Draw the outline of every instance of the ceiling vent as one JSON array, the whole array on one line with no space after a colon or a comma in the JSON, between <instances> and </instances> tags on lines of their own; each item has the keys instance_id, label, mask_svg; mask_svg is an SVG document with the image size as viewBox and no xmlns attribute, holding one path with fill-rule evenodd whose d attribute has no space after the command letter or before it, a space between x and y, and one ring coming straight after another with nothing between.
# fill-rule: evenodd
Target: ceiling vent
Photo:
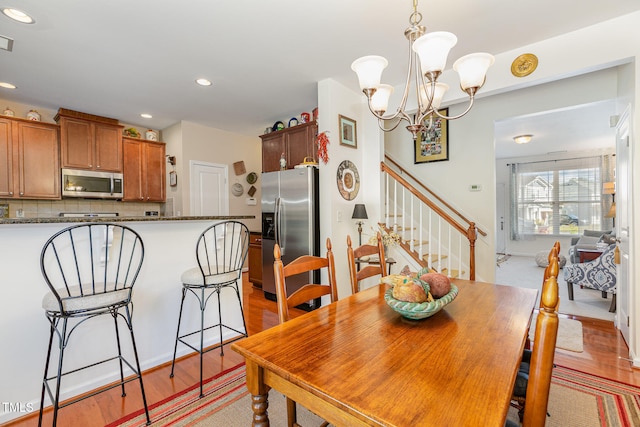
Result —
<instances>
[{"instance_id":1,"label":"ceiling vent","mask_svg":"<svg viewBox=\"0 0 640 427\"><path fill-rule=\"evenodd\" d=\"M0 49L2 49L8 51L12 51L13 45L13 39L0 35Z\"/></svg>"}]
</instances>

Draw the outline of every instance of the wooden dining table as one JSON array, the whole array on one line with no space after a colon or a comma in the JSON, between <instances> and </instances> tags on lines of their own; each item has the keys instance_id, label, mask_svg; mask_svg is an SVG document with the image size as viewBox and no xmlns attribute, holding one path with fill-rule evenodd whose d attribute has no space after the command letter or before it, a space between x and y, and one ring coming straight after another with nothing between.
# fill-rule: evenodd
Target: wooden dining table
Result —
<instances>
[{"instance_id":1,"label":"wooden dining table","mask_svg":"<svg viewBox=\"0 0 640 427\"><path fill-rule=\"evenodd\" d=\"M512 389L523 351L537 295L536 290L465 280L452 280L459 289L458 297L434 316L421 320L408 320L393 310L384 302L384 293L388 286L383 284L375 286L232 344L232 349L245 357L248 389L251 395L252 426L268 426L268 392L273 388L336 426L503 426L507 417ZM278 420L276 425L283 425L285 420Z\"/></svg>"}]
</instances>

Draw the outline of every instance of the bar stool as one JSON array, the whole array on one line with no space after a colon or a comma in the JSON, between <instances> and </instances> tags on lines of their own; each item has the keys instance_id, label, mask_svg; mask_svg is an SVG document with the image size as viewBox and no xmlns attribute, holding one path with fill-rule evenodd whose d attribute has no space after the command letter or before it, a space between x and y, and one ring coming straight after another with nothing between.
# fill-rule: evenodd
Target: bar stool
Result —
<instances>
[{"instance_id":1,"label":"bar stool","mask_svg":"<svg viewBox=\"0 0 640 427\"><path fill-rule=\"evenodd\" d=\"M242 279L242 270L248 252L249 240L249 231L245 225L236 221L224 221L209 227L200 235L196 247L196 256L198 267L191 268L182 274L181 279L183 286L170 378L174 377L174 371L178 342L182 343L200 355L200 397L203 397L203 354L219 347L223 356L223 344L227 344L248 336L238 284ZM220 293L224 288L230 288L234 290L238 300L244 331L243 332L223 323L221 306ZM184 303L187 292L193 294L198 301L200 310L200 330L180 335L180 326L182 319ZM205 327L205 311L208 302L212 295L217 295L218 317L218 323L211 326ZM204 347L204 331L218 327L220 339L220 343L206 349ZM225 342L223 338L223 327L239 335ZM184 339L199 333L200 341L197 347Z\"/></svg>"},{"instance_id":2,"label":"bar stool","mask_svg":"<svg viewBox=\"0 0 640 427\"><path fill-rule=\"evenodd\" d=\"M144 258L144 247L140 236L127 226L105 223L88 223L69 227L55 234L47 241L42 249L40 263L43 276L50 290L43 298L42 305L50 325L50 336L44 372L38 426L42 425L44 402L46 390L53 406L53 427L57 424L58 409L113 388L120 386L125 397L125 383L138 379L147 422L151 424L132 325L132 291ZM109 315L113 318L118 355L74 369L63 369L63 358L72 333L81 325L88 326L85 321L103 315ZM119 361L120 382L105 386L61 405L59 401L62 377L112 361ZM122 356L118 319L123 319L131 337L135 367ZM49 364L51 359L54 336L55 334L59 351L56 376L49 376ZM125 380L124 364L135 374ZM54 392L48 383L55 379Z\"/></svg>"}]
</instances>

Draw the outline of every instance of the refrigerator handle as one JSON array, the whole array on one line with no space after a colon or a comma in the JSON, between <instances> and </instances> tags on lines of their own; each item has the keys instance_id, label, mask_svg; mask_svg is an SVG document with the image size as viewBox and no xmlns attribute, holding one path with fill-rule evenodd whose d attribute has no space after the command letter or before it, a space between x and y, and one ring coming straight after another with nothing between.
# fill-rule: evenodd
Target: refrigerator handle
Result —
<instances>
[{"instance_id":1,"label":"refrigerator handle","mask_svg":"<svg viewBox=\"0 0 640 427\"><path fill-rule=\"evenodd\" d=\"M275 200L274 219L274 233L275 243L281 246L281 252L284 256L284 249L281 245L280 232L280 214L281 198L277 197Z\"/></svg>"}]
</instances>

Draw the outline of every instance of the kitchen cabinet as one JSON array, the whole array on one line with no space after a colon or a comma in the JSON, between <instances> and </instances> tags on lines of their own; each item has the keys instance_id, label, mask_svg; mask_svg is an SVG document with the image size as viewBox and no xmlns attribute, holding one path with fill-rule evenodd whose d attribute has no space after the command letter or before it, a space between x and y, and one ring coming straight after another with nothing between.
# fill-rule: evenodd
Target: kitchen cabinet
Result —
<instances>
[{"instance_id":1,"label":"kitchen cabinet","mask_svg":"<svg viewBox=\"0 0 640 427\"><path fill-rule=\"evenodd\" d=\"M124 159L123 170L123 178L124 194L123 201L154 202L164 202L166 197L165 158L165 144L161 142L157 142L125 137L123 139L123 155Z\"/></svg>"},{"instance_id":2,"label":"kitchen cabinet","mask_svg":"<svg viewBox=\"0 0 640 427\"><path fill-rule=\"evenodd\" d=\"M307 123L262 135L262 172L268 172L280 170L280 159L283 153L287 162L287 168L291 170L294 166L303 162L305 157L309 157L317 161L317 148L315 143L317 132L317 123L313 121Z\"/></svg>"},{"instance_id":3,"label":"kitchen cabinet","mask_svg":"<svg viewBox=\"0 0 640 427\"><path fill-rule=\"evenodd\" d=\"M248 255L249 264L248 266L249 270L248 272L249 280L255 287L262 288L262 243L261 232L250 232Z\"/></svg>"},{"instance_id":4,"label":"kitchen cabinet","mask_svg":"<svg viewBox=\"0 0 640 427\"><path fill-rule=\"evenodd\" d=\"M61 199L59 148L59 129L58 125L15 118L0 118L0 198L31 199Z\"/></svg>"},{"instance_id":5,"label":"kitchen cabinet","mask_svg":"<svg viewBox=\"0 0 640 427\"><path fill-rule=\"evenodd\" d=\"M122 149L122 127L117 120L68 110L60 108L55 118L60 125L60 138L62 167L103 171L122 172L123 168Z\"/></svg>"}]
</instances>

